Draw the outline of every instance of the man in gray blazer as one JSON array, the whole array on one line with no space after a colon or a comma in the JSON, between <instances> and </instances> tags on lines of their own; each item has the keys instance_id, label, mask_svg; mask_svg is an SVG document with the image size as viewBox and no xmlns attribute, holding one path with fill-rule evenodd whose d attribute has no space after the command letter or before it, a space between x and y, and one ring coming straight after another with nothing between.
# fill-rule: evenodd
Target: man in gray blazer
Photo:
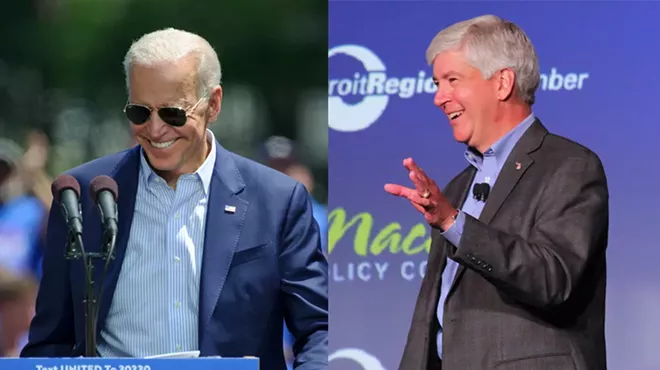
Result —
<instances>
[{"instance_id":1,"label":"man in gray blazer","mask_svg":"<svg viewBox=\"0 0 660 370\"><path fill-rule=\"evenodd\" d=\"M598 156L584 146L550 133L533 114L531 108L540 79L537 56L529 39L517 25L493 16L483 16L456 24L440 32L430 44L426 54L438 87L434 102L449 118L455 139L468 145L465 155L469 165L442 190L409 158L403 161L415 188L386 184L385 191L408 199L432 227L432 243L425 275L417 301L407 342L400 365L400 370L472 370L487 369L510 370L561 369L606 370L604 323L605 310L606 252L608 225L608 191L604 169Z\"/></svg>"}]
</instances>

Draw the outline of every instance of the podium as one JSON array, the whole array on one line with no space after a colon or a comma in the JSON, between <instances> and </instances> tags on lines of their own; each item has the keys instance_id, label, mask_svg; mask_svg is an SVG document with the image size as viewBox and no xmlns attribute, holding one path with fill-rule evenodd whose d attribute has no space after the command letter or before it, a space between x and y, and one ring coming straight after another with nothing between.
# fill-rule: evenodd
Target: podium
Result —
<instances>
[{"instance_id":1,"label":"podium","mask_svg":"<svg viewBox=\"0 0 660 370\"><path fill-rule=\"evenodd\" d=\"M78 358L0 358L0 369L5 370L184 370L259 370L259 359L254 357L238 358L230 358L210 357L169 359L165 358L142 359L132 358Z\"/></svg>"}]
</instances>

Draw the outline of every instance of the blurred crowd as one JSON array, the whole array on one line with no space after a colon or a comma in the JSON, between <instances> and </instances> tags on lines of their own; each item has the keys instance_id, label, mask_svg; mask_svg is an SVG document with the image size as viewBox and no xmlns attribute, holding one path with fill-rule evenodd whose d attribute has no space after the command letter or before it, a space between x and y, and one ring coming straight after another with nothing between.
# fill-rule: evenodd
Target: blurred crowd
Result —
<instances>
[{"instance_id":1,"label":"blurred crowd","mask_svg":"<svg viewBox=\"0 0 660 370\"><path fill-rule=\"evenodd\" d=\"M46 167L49 151L49 143L46 135L40 132L34 132L29 135L25 145L20 145L7 139L0 138L0 357L17 357L22 347L25 343L30 321L34 313L34 305L40 277L47 219L52 200L50 188L52 179L47 175ZM264 142L259 151L261 158L255 158L265 164L290 176L304 185L310 194L313 194L315 181L313 171L305 164L300 150L294 141L282 136L273 136ZM323 249L327 256L327 207L312 196L311 200L315 218L320 228ZM289 369L293 362L293 338L284 323L283 348Z\"/></svg>"},{"instance_id":2,"label":"blurred crowd","mask_svg":"<svg viewBox=\"0 0 660 370\"><path fill-rule=\"evenodd\" d=\"M34 131L30 134L24 146L7 139L0 138L0 357L16 357L24 344L30 321L34 313L34 304L39 280L41 276L41 264L47 217L52 199L50 189L51 181L46 171L46 166L49 148L48 140L43 133Z\"/></svg>"}]
</instances>

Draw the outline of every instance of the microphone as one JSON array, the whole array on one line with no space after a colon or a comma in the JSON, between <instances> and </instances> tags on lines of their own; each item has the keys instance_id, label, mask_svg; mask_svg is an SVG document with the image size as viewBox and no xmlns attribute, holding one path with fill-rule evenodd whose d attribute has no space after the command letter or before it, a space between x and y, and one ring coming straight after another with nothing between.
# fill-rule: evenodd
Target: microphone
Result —
<instances>
[{"instance_id":1,"label":"microphone","mask_svg":"<svg viewBox=\"0 0 660 370\"><path fill-rule=\"evenodd\" d=\"M78 182L73 176L65 174L60 176L52 183L51 190L53 197L60 205L64 217L70 230L76 234L82 235L82 222L79 202L80 192L80 187Z\"/></svg>"},{"instance_id":2,"label":"microphone","mask_svg":"<svg viewBox=\"0 0 660 370\"><path fill-rule=\"evenodd\" d=\"M487 199L490 191L490 185L487 183L476 183L473 187L473 197L479 201L486 202Z\"/></svg>"},{"instance_id":3,"label":"microphone","mask_svg":"<svg viewBox=\"0 0 660 370\"><path fill-rule=\"evenodd\" d=\"M86 346L85 353L87 357L95 357L95 349L96 345L95 336L95 306L96 301L93 290L93 266L91 262L92 255L86 253L83 246L82 229L82 219L79 200L80 198L80 186L77 180L71 175L66 174L58 177L52 184L51 189L54 198L60 205L69 230L69 238L67 246L66 258L71 259L83 258L85 267L85 296L84 300L85 308L85 340Z\"/></svg>"},{"instance_id":4,"label":"microphone","mask_svg":"<svg viewBox=\"0 0 660 370\"><path fill-rule=\"evenodd\" d=\"M103 231L103 236L101 253L90 253L88 256L88 266L89 276L92 276L91 271L93 267L90 259L97 259L106 260L99 281L100 290L96 296L94 294L94 282L90 279L87 284L88 288L88 297L86 301L86 313L85 340L86 346L85 351L86 357L97 357L99 356L96 350L97 345L96 338L97 324L100 302L103 295L105 278L108 270L109 264L113 257L118 228L118 220L117 201L118 187L115 181L108 176L102 175L96 177L90 182L89 191L91 199L96 205L102 221Z\"/></svg>"},{"instance_id":5,"label":"microphone","mask_svg":"<svg viewBox=\"0 0 660 370\"><path fill-rule=\"evenodd\" d=\"M118 212L117 207L118 187L115 181L110 176L102 175L94 178L90 184L90 195L94 203L97 204L102 223L104 230L104 254L112 258L115 242L118 231Z\"/></svg>"},{"instance_id":6,"label":"microphone","mask_svg":"<svg viewBox=\"0 0 660 370\"><path fill-rule=\"evenodd\" d=\"M60 205L69 230L69 238L66 258L83 258L85 268L85 296L83 302L85 306L85 357L98 357L96 335L99 302L100 298L95 294L94 281L94 267L93 260L105 260L105 266L99 281L101 288L100 297L103 292L103 284L114 249L118 229L117 214L117 200L118 188L116 182L108 176L97 176L90 182L90 196L97 206L102 220L104 235L102 253L93 252L87 253L83 247L82 232L82 214L80 208L80 186L77 180L71 175L62 175L53 182L51 189L54 198Z\"/></svg>"},{"instance_id":7,"label":"microphone","mask_svg":"<svg viewBox=\"0 0 660 370\"><path fill-rule=\"evenodd\" d=\"M80 186L77 180L71 175L65 174L60 176L52 183L51 190L52 194L56 202L60 204L61 209L69 231L69 239L67 253L67 258L74 258L83 254L82 240L83 228L79 201L80 195Z\"/></svg>"}]
</instances>

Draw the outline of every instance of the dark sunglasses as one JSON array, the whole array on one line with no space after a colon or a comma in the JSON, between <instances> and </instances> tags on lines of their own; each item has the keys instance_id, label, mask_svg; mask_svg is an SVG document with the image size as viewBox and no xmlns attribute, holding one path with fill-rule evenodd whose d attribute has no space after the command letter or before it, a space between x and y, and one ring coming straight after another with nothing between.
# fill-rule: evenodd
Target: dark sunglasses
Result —
<instances>
[{"instance_id":1,"label":"dark sunglasses","mask_svg":"<svg viewBox=\"0 0 660 370\"><path fill-rule=\"evenodd\" d=\"M166 123L172 126L179 127L184 126L189 116L206 97L209 94L205 94L194 106L187 110L179 107L162 107L157 109L157 112L160 118ZM145 123L149 120L154 109L148 106L128 103L124 108L124 112L129 121L136 125L141 125Z\"/></svg>"}]
</instances>

